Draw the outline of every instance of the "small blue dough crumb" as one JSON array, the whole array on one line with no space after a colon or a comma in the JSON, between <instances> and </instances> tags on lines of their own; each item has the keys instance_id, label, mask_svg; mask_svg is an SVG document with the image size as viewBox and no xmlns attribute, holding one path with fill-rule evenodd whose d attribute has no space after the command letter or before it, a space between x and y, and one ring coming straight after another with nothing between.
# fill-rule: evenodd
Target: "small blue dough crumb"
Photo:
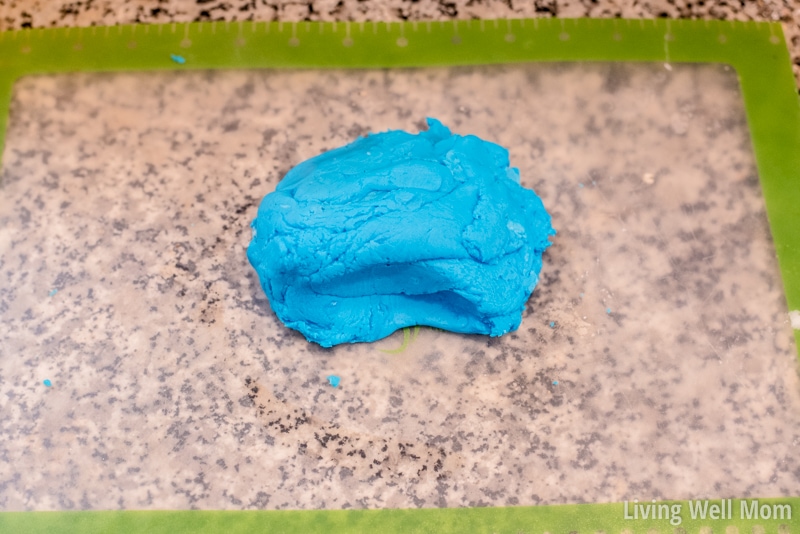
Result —
<instances>
[{"instance_id":1,"label":"small blue dough crumb","mask_svg":"<svg viewBox=\"0 0 800 534\"><path fill-rule=\"evenodd\" d=\"M429 129L416 135L399 130L369 135L343 147L326 152L294 167L262 202L252 226L253 236L246 253L276 314L285 325L301 332L307 339L326 347L344 343L376 341L406 326L425 325L455 332L499 336L518 328L526 302L539 279L543 254L555 232L540 198L531 190L521 186L518 169L510 167L507 149L472 135L454 135L436 119L428 119Z\"/></svg>"},{"instance_id":2,"label":"small blue dough crumb","mask_svg":"<svg viewBox=\"0 0 800 534\"><path fill-rule=\"evenodd\" d=\"M337 388L339 385L341 380L339 376L333 375L328 375L327 379L329 383L332 387Z\"/></svg>"},{"instance_id":3,"label":"small blue dough crumb","mask_svg":"<svg viewBox=\"0 0 800 534\"><path fill-rule=\"evenodd\" d=\"M183 56L175 54L170 54L170 59L171 57L172 61L178 64L182 65L186 63L186 59Z\"/></svg>"},{"instance_id":4,"label":"small blue dough crumb","mask_svg":"<svg viewBox=\"0 0 800 534\"><path fill-rule=\"evenodd\" d=\"M53 386L51 380L47 379L46 378L43 382L44 386L49 387Z\"/></svg>"}]
</instances>

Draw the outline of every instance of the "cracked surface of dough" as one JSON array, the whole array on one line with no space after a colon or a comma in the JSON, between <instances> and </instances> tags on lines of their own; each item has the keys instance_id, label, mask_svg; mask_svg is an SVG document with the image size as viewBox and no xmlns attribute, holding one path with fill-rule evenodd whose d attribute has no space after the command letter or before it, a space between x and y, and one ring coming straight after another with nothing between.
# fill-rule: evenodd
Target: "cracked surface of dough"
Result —
<instances>
[{"instance_id":1,"label":"cracked surface of dough","mask_svg":"<svg viewBox=\"0 0 800 534\"><path fill-rule=\"evenodd\" d=\"M339 343L376 341L406 326L425 325L456 332L500 336L519 327L524 306L537 282L542 263L542 255L555 231L538 195L520 185L518 169L510 167L507 149L474 136L455 135L438 121L429 118L429 129L416 135L401 131L391 131L367 136L303 162L292 169L260 205L248 254L272 307L284 324L303 333L306 338L328 348Z\"/></svg>"}]
</instances>

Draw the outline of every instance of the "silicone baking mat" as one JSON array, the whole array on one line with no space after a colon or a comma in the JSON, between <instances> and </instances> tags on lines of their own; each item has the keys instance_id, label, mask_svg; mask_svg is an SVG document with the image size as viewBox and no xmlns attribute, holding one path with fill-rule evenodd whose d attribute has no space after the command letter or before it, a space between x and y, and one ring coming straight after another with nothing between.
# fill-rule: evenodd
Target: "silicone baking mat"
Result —
<instances>
[{"instance_id":1,"label":"silicone baking mat","mask_svg":"<svg viewBox=\"0 0 800 534\"><path fill-rule=\"evenodd\" d=\"M5 101L12 103L2 178L2 430L1 506L0 524L7 531L324 531L537 532L723 528L787 530L797 515L798 377L789 311L797 309L796 254L798 107L779 26L693 22L567 21L477 21L454 24L246 24L99 28L1 34ZM257 203L294 163L373 131L422 128L425 116L436 116L458 133L479 135L508 147L525 184L541 194L559 232L519 332L497 339L410 328L381 342L322 350L277 323L243 255ZM112 70L138 72L25 76L21 74Z\"/></svg>"}]
</instances>

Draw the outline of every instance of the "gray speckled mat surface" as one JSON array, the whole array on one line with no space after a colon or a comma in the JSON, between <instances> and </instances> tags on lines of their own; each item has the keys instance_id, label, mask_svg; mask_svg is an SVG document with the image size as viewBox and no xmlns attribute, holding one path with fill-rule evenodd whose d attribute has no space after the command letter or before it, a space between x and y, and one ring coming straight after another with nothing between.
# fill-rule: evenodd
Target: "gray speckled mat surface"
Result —
<instances>
[{"instance_id":1,"label":"gray speckled mat surface","mask_svg":"<svg viewBox=\"0 0 800 534\"><path fill-rule=\"evenodd\" d=\"M355 72L311 71L75 75L25 78L16 87L0 186L0 510L147 508L353 508L603 502L627 499L775 496L800 494L800 391L795 352L735 75L721 66L578 64ZM500 338L456 335L422 328L402 352L402 333L377 343L321 349L277 322L244 255L258 202L293 164L374 130L419 128L432 115L460 134L475 134L508 147L524 183L541 195L558 231L519 331ZM342 377L338 389L326 383L331 373Z\"/></svg>"}]
</instances>

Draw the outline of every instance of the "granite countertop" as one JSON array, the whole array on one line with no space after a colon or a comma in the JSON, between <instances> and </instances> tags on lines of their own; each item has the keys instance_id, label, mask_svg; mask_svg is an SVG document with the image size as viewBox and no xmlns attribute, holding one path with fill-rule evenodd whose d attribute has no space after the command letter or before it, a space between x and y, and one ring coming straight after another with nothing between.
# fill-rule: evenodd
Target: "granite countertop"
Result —
<instances>
[{"instance_id":1,"label":"granite countertop","mask_svg":"<svg viewBox=\"0 0 800 534\"><path fill-rule=\"evenodd\" d=\"M792 330L774 255L735 72L722 65L534 64L486 67L348 71L265 71L80 74L23 78L15 87L0 186L0 510L117 509L353 508L518 505L800 494L800 386ZM424 328L398 333L380 342L323 349L278 323L244 255L258 203L295 163L372 131L419 128L432 115L460 134L476 134L506 146L525 186L536 189L559 231L518 331L500 338L457 335ZM270 4L262 2L81 2L43 7L5 0L0 6L2 28L218 19L342 20L530 16L704 16L781 19L796 38L797 15L788 4L761 2L741 11L711 5L688 7L655 1L633 9L622 3L536 2L330 2ZM327 383L329 374L342 378L338 388Z\"/></svg>"}]
</instances>

